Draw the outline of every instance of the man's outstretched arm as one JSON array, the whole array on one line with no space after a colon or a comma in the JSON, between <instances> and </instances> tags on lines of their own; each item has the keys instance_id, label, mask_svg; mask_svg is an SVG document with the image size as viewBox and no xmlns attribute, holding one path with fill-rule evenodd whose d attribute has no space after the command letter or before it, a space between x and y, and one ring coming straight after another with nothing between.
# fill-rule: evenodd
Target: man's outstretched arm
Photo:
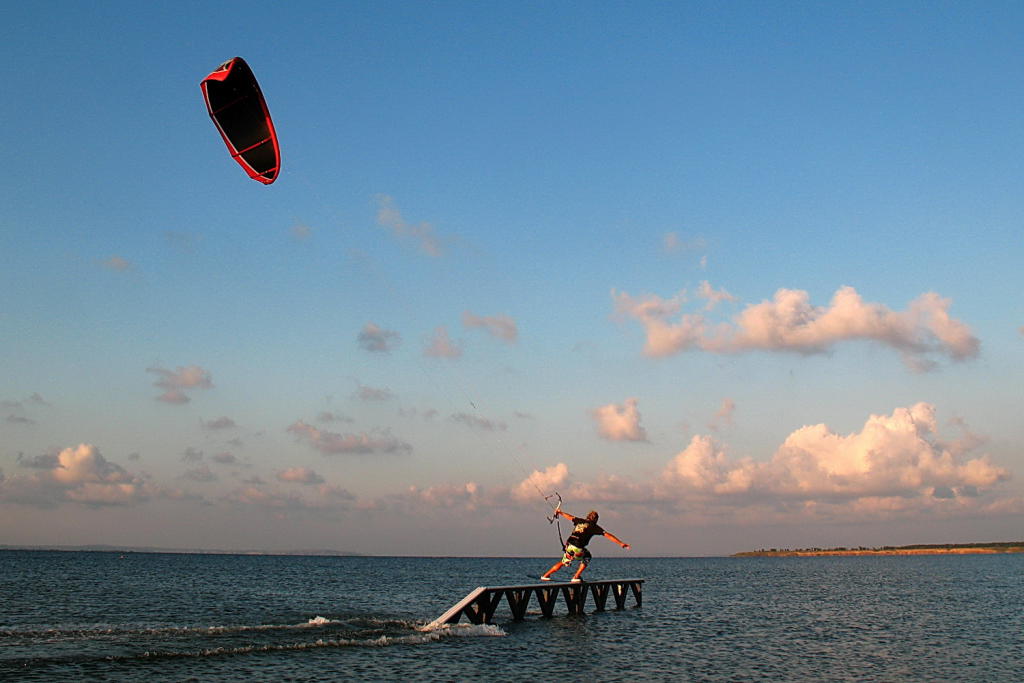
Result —
<instances>
[{"instance_id":1,"label":"man's outstretched arm","mask_svg":"<svg viewBox=\"0 0 1024 683\"><path fill-rule=\"evenodd\" d=\"M625 543L609 532L605 530L604 535L605 537L621 546L624 549L629 549L631 546L627 543Z\"/></svg>"}]
</instances>

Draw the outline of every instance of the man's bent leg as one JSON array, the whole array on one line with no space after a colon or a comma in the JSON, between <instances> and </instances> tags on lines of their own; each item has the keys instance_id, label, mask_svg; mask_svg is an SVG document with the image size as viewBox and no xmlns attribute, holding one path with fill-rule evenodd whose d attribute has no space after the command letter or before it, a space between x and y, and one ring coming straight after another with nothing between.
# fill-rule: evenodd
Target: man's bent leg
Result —
<instances>
[{"instance_id":1,"label":"man's bent leg","mask_svg":"<svg viewBox=\"0 0 1024 683\"><path fill-rule=\"evenodd\" d=\"M547 580L550 576L556 572L564 566L565 566L562 561L558 561L546 572L541 576L541 580Z\"/></svg>"},{"instance_id":2,"label":"man's bent leg","mask_svg":"<svg viewBox=\"0 0 1024 683\"><path fill-rule=\"evenodd\" d=\"M580 564L573 578L574 581L579 580L582 573L587 568L592 557L591 553L585 548L579 558Z\"/></svg>"}]
</instances>

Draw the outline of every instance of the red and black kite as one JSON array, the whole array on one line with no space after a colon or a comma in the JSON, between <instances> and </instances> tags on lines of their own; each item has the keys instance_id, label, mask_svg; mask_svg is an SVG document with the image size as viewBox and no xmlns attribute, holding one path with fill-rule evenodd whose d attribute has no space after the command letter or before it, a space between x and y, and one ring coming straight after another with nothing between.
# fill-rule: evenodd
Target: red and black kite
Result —
<instances>
[{"instance_id":1,"label":"red and black kite","mask_svg":"<svg viewBox=\"0 0 1024 683\"><path fill-rule=\"evenodd\" d=\"M231 155L242 167L251 178L268 185L274 182L278 175L281 165L280 152L277 137L269 111L259 86L249 66L241 57L236 57L220 65L200 83L209 114L219 131Z\"/></svg>"}]
</instances>

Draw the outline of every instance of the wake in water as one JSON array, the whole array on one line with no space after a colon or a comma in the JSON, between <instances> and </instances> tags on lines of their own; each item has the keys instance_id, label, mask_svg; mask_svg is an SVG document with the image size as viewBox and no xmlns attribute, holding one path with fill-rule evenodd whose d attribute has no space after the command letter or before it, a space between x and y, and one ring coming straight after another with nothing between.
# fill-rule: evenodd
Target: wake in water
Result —
<instances>
[{"instance_id":1,"label":"wake in water","mask_svg":"<svg viewBox=\"0 0 1024 683\"><path fill-rule=\"evenodd\" d=\"M0 672L42 670L53 667L85 665L92 661L119 662L142 660L236 656L334 648L380 648L392 646L415 646L451 638L507 635L500 627L492 625L447 625L427 630L423 622L381 618L367 615L333 618L318 615L303 622L290 624L251 624L190 626L109 624L60 626L27 629L0 627ZM299 633L307 633L314 637L299 638Z\"/></svg>"}]
</instances>

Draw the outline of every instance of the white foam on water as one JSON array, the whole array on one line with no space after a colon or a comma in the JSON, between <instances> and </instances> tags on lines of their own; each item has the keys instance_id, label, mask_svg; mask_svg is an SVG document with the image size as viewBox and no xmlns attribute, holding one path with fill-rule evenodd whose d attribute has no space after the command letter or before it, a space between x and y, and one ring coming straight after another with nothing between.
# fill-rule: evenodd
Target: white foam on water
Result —
<instances>
[{"instance_id":1,"label":"white foam on water","mask_svg":"<svg viewBox=\"0 0 1024 683\"><path fill-rule=\"evenodd\" d=\"M430 625L418 627L418 631L426 633L437 633L449 636L469 637L480 636L504 636L508 634L498 626L493 624L456 624L442 624L431 626Z\"/></svg>"},{"instance_id":2,"label":"white foam on water","mask_svg":"<svg viewBox=\"0 0 1024 683\"><path fill-rule=\"evenodd\" d=\"M144 635L149 636L203 634L223 634L317 628L349 622L332 619L317 615L305 622L294 624L266 624L248 625L244 624L199 626L174 626L118 625L99 624L46 628L0 628L0 640L11 638L26 639L85 640L115 636L133 636Z\"/></svg>"},{"instance_id":3,"label":"white foam on water","mask_svg":"<svg viewBox=\"0 0 1024 683\"><path fill-rule=\"evenodd\" d=\"M149 651L141 655L142 658L164 658L211 657L273 652L310 650L328 648L369 647L386 647L396 645L415 645L439 641L443 638L453 636L503 636L508 634L495 625L446 625L446 627L427 632L397 636L382 635L376 638L327 640L323 639L305 643L271 644L231 647L222 647L190 652L171 652Z\"/></svg>"}]
</instances>

